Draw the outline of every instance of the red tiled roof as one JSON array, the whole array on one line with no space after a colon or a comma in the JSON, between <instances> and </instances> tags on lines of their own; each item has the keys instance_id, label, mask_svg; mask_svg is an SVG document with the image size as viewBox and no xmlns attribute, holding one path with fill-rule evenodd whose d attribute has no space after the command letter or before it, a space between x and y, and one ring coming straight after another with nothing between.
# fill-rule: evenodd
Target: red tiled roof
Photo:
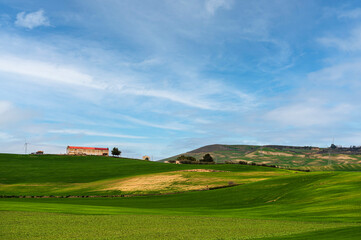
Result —
<instances>
[{"instance_id":1,"label":"red tiled roof","mask_svg":"<svg viewBox=\"0 0 361 240\"><path fill-rule=\"evenodd\" d=\"M109 150L109 148L102 148L88 147L82 147L72 146L68 146L68 148L73 149L85 149L100 150Z\"/></svg>"}]
</instances>

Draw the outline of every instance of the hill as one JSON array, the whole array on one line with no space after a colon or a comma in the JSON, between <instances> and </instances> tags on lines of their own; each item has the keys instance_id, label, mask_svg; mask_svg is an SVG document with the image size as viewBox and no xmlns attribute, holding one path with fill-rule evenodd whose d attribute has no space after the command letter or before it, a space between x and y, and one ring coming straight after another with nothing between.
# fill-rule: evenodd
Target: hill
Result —
<instances>
[{"instance_id":1,"label":"hill","mask_svg":"<svg viewBox=\"0 0 361 240\"><path fill-rule=\"evenodd\" d=\"M334 165L345 164L361 164L361 152L359 149L349 148L337 148L339 149L322 148L307 146L303 147L270 145L264 146L242 145L223 145L217 144L215 145L209 145L181 154L161 160L161 162L173 160L182 155L195 157L197 159L201 159L205 153L210 153L217 163L246 161L249 163L255 163L272 165L276 165L287 168L288 167L292 168L304 166L324 166L332 164Z\"/></svg>"},{"instance_id":2,"label":"hill","mask_svg":"<svg viewBox=\"0 0 361 240\"><path fill-rule=\"evenodd\" d=\"M359 172L334 171L302 172L266 167L235 164L203 165L180 165L119 158L103 157L46 155L42 156L0 154L0 195L66 195L79 194L104 195L118 193L173 193L179 191L187 191L178 194L150 195L137 197L47 198L0 198L0 238L7 239L189 239L351 239L361 239L361 195L360 188L361 176ZM228 184L234 182L230 187L206 191L188 191L214 185ZM128 190L131 185L140 188ZM112 186L119 188L109 190Z\"/></svg>"},{"instance_id":3,"label":"hill","mask_svg":"<svg viewBox=\"0 0 361 240\"><path fill-rule=\"evenodd\" d=\"M0 223L17 226L12 232L5 228L2 234L7 239L14 239L19 236L25 236L31 239L43 233L44 239L69 239L73 238L82 239L115 239L120 238L137 239L262 239L269 237L280 239L359 239L361 235L361 197L359 189L361 180L359 173L341 172L319 172L313 173L295 174L212 191L193 192L171 195L123 198L51 199L0 199L0 213L4 213ZM58 229L62 231L50 235L48 229ZM77 237L76 232L84 232L83 236ZM105 231L94 231L91 229L99 229L99 225ZM39 224L45 220L46 224Z\"/></svg>"},{"instance_id":4,"label":"hill","mask_svg":"<svg viewBox=\"0 0 361 240\"><path fill-rule=\"evenodd\" d=\"M203 189L252 182L290 173L285 170L264 167L233 165L178 165L132 159L117 158L98 156L39 155L28 155L0 154L0 195L8 195L46 196L53 195L57 196L76 195L107 195L164 193Z\"/></svg>"}]
</instances>

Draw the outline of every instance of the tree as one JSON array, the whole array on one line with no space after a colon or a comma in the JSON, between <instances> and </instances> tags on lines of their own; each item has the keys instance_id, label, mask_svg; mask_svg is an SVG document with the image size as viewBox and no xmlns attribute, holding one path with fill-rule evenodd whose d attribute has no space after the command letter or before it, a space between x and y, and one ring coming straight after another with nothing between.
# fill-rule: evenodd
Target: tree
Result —
<instances>
[{"instance_id":1,"label":"tree","mask_svg":"<svg viewBox=\"0 0 361 240\"><path fill-rule=\"evenodd\" d=\"M111 152L113 156L118 156L122 153L121 152L118 148L114 147Z\"/></svg>"},{"instance_id":2,"label":"tree","mask_svg":"<svg viewBox=\"0 0 361 240\"><path fill-rule=\"evenodd\" d=\"M203 156L203 160L202 158L201 161L206 162L214 162L213 158L212 157L209 153L208 153Z\"/></svg>"},{"instance_id":3,"label":"tree","mask_svg":"<svg viewBox=\"0 0 361 240\"><path fill-rule=\"evenodd\" d=\"M178 157L177 160L180 161L186 160L191 161L196 161L196 159L194 158L195 157L182 155Z\"/></svg>"},{"instance_id":4,"label":"tree","mask_svg":"<svg viewBox=\"0 0 361 240\"><path fill-rule=\"evenodd\" d=\"M179 163L193 163L197 161L194 157L190 156L180 155L182 156L179 156L176 160L181 162Z\"/></svg>"},{"instance_id":5,"label":"tree","mask_svg":"<svg viewBox=\"0 0 361 240\"><path fill-rule=\"evenodd\" d=\"M338 147L336 145L332 143L330 147L332 149L336 149Z\"/></svg>"}]
</instances>

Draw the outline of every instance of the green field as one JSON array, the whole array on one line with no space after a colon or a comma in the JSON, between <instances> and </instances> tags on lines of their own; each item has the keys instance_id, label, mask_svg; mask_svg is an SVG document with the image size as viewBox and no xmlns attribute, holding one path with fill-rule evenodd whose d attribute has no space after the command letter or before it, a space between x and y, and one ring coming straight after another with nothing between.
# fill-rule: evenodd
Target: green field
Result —
<instances>
[{"instance_id":1,"label":"green field","mask_svg":"<svg viewBox=\"0 0 361 240\"><path fill-rule=\"evenodd\" d=\"M300 172L267 167L236 165L180 165L146 162L137 160L100 157L36 156L7 155L3 153L0 157L0 195L37 195L41 193L48 196L57 191L66 194L95 194L102 184L135 180L151 177L157 178L178 176L180 171L190 169L215 169L223 172L181 172L182 183L174 182L169 186L159 182L153 183L164 187L149 192L174 191L174 186L186 186L184 182L192 186L201 181L208 185L216 181L223 184L231 180L241 184L225 188L206 191L193 191L168 195L114 198L0 198L0 239L7 239L361 239L361 173L356 171L336 171ZM88 189L69 190L70 184L82 186L87 183ZM104 194L117 192L104 190L97 193ZM61 192L62 188L68 190Z\"/></svg>"}]
</instances>

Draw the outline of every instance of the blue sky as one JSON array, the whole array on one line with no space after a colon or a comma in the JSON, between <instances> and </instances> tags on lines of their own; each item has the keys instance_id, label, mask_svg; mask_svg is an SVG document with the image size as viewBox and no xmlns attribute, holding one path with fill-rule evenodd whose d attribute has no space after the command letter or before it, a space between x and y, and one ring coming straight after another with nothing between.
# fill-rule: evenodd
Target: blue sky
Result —
<instances>
[{"instance_id":1,"label":"blue sky","mask_svg":"<svg viewBox=\"0 0 361 240\"><path fill-rule=\"evenodd\" d=\"M265 0L249 1L205 0L183 1L125 1L108 0L36 1L0 0L0 152L23 153L25 139L30 143L29 151L44 150L49 153L64 153L67 145L119 147L126 157L140 157L145 154L153 156L154 161L208 144L275 144L329 146L333 138L338 145L361 145L361 22L361 3L357 1L328 1Z\"/></svg>"}]
</instances>

